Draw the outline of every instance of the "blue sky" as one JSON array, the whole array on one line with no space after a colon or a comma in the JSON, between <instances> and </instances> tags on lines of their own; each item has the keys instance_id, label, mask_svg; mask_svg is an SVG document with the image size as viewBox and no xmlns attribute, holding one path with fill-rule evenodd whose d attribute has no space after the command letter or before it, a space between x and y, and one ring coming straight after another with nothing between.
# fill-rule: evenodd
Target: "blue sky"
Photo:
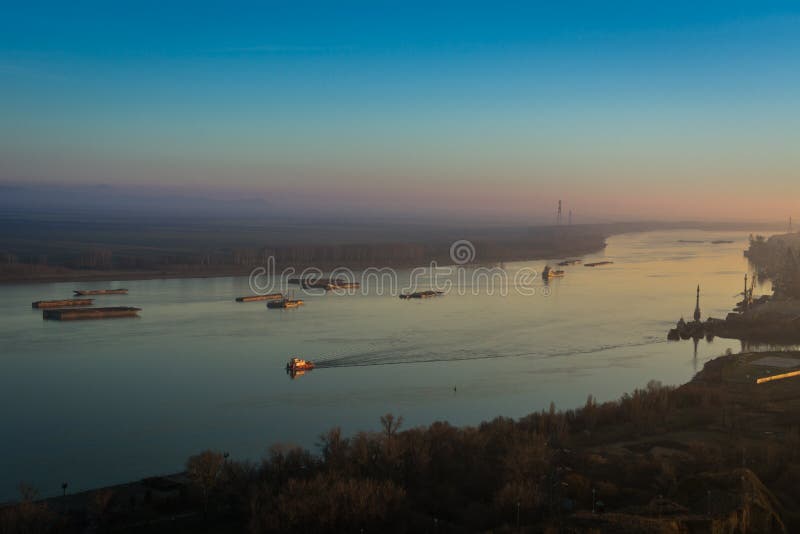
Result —
<instances>
[{"instance_id":1,"label":"blue sky","mask_svg":"<svg viewBox=\"0 0 800 534\"><path fill-rule=\"evenodd\" d=\"M751 219L792 211L790 196L799 193L797 144L800 119L800 7L795 3L716 2L426 3L405 2L240 4L206 3L39 3L4 6L0 33L0 181L10 183L109 184L123 187L258 195L268 203L338 206L345 211L366 202L385 210L401 210L410 204L419 208L523 218L563 198L580 213L597 217L645 215L740 218L746 205ZM701 195L720 194L715 206L678 198L690 186Z\"/></svg>"}]
</instances>

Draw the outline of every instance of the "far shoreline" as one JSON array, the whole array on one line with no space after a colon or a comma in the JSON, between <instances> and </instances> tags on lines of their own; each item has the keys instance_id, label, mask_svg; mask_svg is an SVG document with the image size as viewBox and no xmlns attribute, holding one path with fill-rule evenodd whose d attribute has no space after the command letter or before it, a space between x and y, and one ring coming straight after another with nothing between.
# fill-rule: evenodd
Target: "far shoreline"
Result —
<instances>
[{"instance_id":1,"label":"far shoreline","mask_svg":"<svg viewBox=\"0 0 800 534\"><path fill-rule=\"evenodd\" d=\"M264 261L264 254L273 254L277 261L277 270L293 265L297 271L310 267L329 271L336 268L348 268L357 271L376 266L401 269L428 265L432 260L443 266L452 264L448 249L455 240L465 236L476 248L479 265L582 257L602 251L608 238L619 235L666 230L707 231L711 232L764 230L771 226L761 223L639 222L635 223L604 223L569 226L547 226L478 231L474 230L452 231L447 235L428 236L417 234L408 241L393 235L398 241L333 242L326 244L300 239L288 246L286 235L274 235L276 245L266 247L250 236L235 245L228 239L208 243L200 242L185 228L179 228L179 238L184 240L180 249L157 233L148 234L148 246L131 242L127 234L119 235L116 243L102 242L91 233L99 230L90 224L85 228L86 235L59 234L61 228L44 227L50 237L46 242L35 236L26 244L27 252L15 251L15 245L0 243L0 285L13 284L67 283L234 277L247 275ZM97 264L90 262L83 267L74 266L81 254L97 255ZM214 261L202 260L209 251L216 251ZM42 222L19 221L34 228ZM244 262L232 256L240 253ZM172 258L164 263L161 256ZM318 227L319 234L327 229ZM75 249L77 242L85 244Z\"/></svg>"},{"instance_id":2,"label":"far shoreline","mask_svg":"<svg viewBox=\"0 0 800 534\"><path fill-rule=\"evenodd\" d=\"M192 279L246 277L260 265L254 265L244 268L211 270L204 272L161 271L157 272L144 270L138 271L128 271L72 270L68 272L48 273L15 276L0 272L0 286L15 285L28 285L54 283L70 283L95 282L168 280L175 279ZM469 266L493 265L493 264L544 260L557 258L580 257L600 252L606 248L604 244L590 249L579 249L567 251L553 251L521 257L515 257L474 263ZM276 270L293 267L298 274L307 268L320 268L323 272L346 268L358 273L376 265L317 265L311 264L298 266L278 266ZM451 261L443 262L436 258L432 258L421 265L417 263L397 263L389 262L376 268L409 269L428 266L432 261L443 267L453 265Z\"/></svg>"}]
</instances>

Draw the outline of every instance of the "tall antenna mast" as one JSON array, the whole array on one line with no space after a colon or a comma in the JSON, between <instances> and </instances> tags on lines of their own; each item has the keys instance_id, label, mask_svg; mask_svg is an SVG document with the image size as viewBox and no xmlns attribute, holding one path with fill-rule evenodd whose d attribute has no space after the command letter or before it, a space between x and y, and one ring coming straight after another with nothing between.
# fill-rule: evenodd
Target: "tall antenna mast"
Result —
<instances>
[{"instance_id":1,"label":"tall antenna mast","mask_svg":"<svg viewBox=\"0 0 800 534\"><path fill-rule=\"evenodd\" d=\"M557 225L561 225L562 215L562 201L558 199L557 218Z\"/></svg>"},{"instance_id":2,"label":"tall antenna mast","mask_svg":"<svg viewBox=\"0 0 800 534\"><path fill-rule=\"evenodd\" d=\"M568 225L570 225L571 227L572 221L572 210L570 209L568 213Z\"/></svg>"},{"instance_id":3,"label":"tall antenna mast","mask_svg":"<svg viewBox=\"0 0 800 534\"><path fill-rule=\"evenodd\" d=\"M694 318L694 322L696 323L700 322L701 317L701 313L699 304L700 290L700 285L697 286L696 301L696 305L693 316Z\"/></svg>"}]
</instances>

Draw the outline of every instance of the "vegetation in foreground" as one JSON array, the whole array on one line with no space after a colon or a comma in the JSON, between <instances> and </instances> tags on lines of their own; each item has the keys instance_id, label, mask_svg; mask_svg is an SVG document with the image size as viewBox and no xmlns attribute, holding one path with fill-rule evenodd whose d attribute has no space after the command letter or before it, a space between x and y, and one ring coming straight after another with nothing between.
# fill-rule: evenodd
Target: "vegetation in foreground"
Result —
<instances>
[{"instance_id":1,"label":"vegetation in foreground","mask_svg":"<svg viewBox=\"0 0 800 534\"><path fill-rule=\"evenodd\" d=\"M676 389L654 382L614 402L598 404L591 396L580 410L557 411L553 408L518 419L498 418L475 427L456 428L444 422L403 430L401 417L382 416L380 431L345 437L336 427L320 437L319 455L294 446L273 446L260 463L235 461L218 451L206 451L188 459L185 473L37 503L30 489L24 487L23 502L0 511L0 533L82 531L88 526L98 532L390 532L715 532L800 532L800 499L796 491L800 475L800 390L795 378L757 385L748 379L750 355L728 355L709 362L693 381Z\"/></svg>"}]
</instances>

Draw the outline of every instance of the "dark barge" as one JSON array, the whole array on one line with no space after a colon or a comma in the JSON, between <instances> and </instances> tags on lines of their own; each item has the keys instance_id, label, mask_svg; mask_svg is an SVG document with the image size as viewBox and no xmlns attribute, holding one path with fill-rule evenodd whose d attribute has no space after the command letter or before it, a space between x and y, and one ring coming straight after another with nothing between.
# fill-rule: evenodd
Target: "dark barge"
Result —
<instances>
[{"instance_id":1,"label":"dark barge","mask_svg":"<svg viewBox=\"0 0 800 534\"><path fill-rule=\"evenodd\" d=\"M32 303L32 308L57 308L75 306L91 306L94 299L62 299L60 300L52 300L36 301Z\"/></svg>"},{"instance_id":2,"label":"dark barge","mask_svg":"<svg viewBox=\"0 0 800 534\"><path fill-rule=\"evenodd\" d=\"M255 295L240 297L235 298L236 302L248 302L263 301L276 300L284 298L283 293L269 293L271 294L259 295Z\"/></svg>"},{"instance_id":3,"label":"dark barge","mask_svg":"<svg viewBox=\"0 0 800 534\"><path fill-rule=\"evenodd\" d=\"M128 294L128 289L96 289L92 290L74 290L74 294L78 296L99 295L124 294Z\"/></svg>"},{"instance_id":4,"label":"dark barge","mask_svg":"<svg viewBox=\"0 0 800 534\"><path fill-rule=\"evenodd\" d=\"M134 317L138 317L138 313L142 309L135 307L131 307L121 306L119 307L81 308L67 308L47 309L43 310L43 319L48 320L57 320L61 321L80 320Z\"/></svg>"},{"instance_id":5,"label":"dark barge","mask_svg":"<svg viewBox=\"0 0 800 534\"><path fill-rule=\"evenodd\" d=\"M289 284L299 285L305 289L323 289L327 291L338 289L355 289L360 288L360 283L356 282L352 282L341 278L316 278L312 276L304 278L290 278L288 281Z\"/></svg>"},{"instance_id":6,"label":"dark barge","mask_svg":"<svg viewBox=\"0 0 800 534\"><path fill-rule=\"evenodd\" d=\"M445 293L442 291L425 290L425 291L416 292L408 294L403 294L399 295L399 299L422 299L436 297L441 296Z\"/></svg>"}]
</instances>

